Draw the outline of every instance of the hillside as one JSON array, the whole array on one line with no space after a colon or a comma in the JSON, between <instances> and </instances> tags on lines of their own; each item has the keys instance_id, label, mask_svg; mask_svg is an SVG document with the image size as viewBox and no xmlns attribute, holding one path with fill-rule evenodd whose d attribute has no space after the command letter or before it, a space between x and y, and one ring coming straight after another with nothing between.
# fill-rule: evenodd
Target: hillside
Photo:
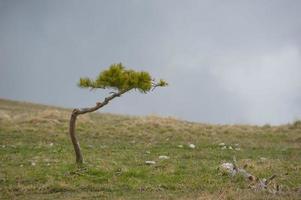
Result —
<instances>
[{"instance_id":1,"label":"hillside","mask_svg":"<svg viewBox=\"0 0 301 200\"><path fill-rule=\"evenodd\" d=\"M12 101L0 99L0 199L143 199L299 199L301 195L301 121L290 124L279 126L217 125L201 124L154 116L142 117L132 117L98 113L81 116L78 121L77 128L77 133L83 152L85 164L79 168L75 164L73 149L68 134L68 121L71 110L47 106ZM237 158L237 165L242 166L247 164L247 170L255 176L262 178L277 174L273 184L279 184L281 191L275 195L266 191L256 192L249 187L250 183L240 176L231 177L217 169L224 162L232 162L233 156ZM145 161L155 161L155 164L146 165ZM191 148L190 144L194 144L196 148Z\"/></svg>"}]
</instances>

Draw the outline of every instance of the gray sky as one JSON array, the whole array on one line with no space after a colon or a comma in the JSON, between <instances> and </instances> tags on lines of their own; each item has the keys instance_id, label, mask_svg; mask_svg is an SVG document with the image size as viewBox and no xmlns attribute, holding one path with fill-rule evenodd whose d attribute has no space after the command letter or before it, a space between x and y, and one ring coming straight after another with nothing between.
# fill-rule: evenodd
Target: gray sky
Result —
<instances>
[{"instance_id":1,"label":"gray sky","mask_svg":"<svg viewBox=\"0 0 301 200\"><path fill-rule=\"evenodd\" d=\"M146 95L132 92L113 102L102 110L106 112L140 115L156 114L166 116L174 116L182 119L200 122L227 123L277 124L290 122L301 117L301 0L251 0L247 1L201 0L182 1L154 0L150 1L130 0L111 1L73 0L0 0L0 97L68 107L79 107L93 105L107 95L109 91L91 91L78 88L76 84L80 76L95 77L99 72L113 63L121 62L131 68L148 71L156 77L166 79L170 84L169 88L159 89Z\"/></svg>"}]
</instances>

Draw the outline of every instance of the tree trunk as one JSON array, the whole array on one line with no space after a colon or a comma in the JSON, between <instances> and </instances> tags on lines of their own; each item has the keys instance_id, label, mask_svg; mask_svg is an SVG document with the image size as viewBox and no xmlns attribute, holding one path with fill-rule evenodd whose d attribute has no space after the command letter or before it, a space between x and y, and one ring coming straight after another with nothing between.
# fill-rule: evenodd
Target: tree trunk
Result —
<instances>
[{"instance_id":1,"label":"tree trunk","mask_svg":"<svg viewBox=\"0 0 301 200\"><path fill-rule=\"evenodd\" d=\"M83 162L83 157L81 152L79 143L76 137L75 132L76 122L77 116L83 114L93 112L106 105L113 99L117 97L119 97L126 92L130 91L132 89L129 89L121 91L114 93L110 96L106 98L105 99L103 102L97 102L95 106L86 108L76 109L73 110L70 118L69 127L69 132L74 149L76 157L76 163L78 164L82 164Z\"/></svg>"},{"instance_id":2,"label":"tree trunk","mask_svg":"<svg viewBox=\"0 0 301 200\"><path fill-rule=\"evenodd\" d=\"M76 121L78 114L76 109L74 109L71 115L69 127L69 132L74 149L76 157L76 162L77 164L81 164L83 163L83 159L82 154L80 148L80 146L75 134Z\"/></svg>"}]
</instances>

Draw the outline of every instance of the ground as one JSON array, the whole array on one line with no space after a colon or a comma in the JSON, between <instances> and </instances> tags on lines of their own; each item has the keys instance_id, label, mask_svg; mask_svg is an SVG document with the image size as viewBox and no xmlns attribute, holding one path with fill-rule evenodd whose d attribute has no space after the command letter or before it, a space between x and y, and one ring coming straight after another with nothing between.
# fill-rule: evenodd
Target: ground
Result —
<instances>
[{"instance_id":1,"label":"ground","mask_svg":"<svg viewBox=\"0 0 301 200\"><path fill-rule=\"evenodd\" d=\"M84 115L78 119L77 132L85 162L82 166L76 166L73 149L68 134L68 121L71 110L47 106L11 101L1 99L0 104L0 199L175 199L301 199L301 122L297 121L293 123L279 126L221 125L202 124L155 116L141 117L135 117L97 113ZM250 182L239 176L232 177L222 172L217 168L224 162L231 162L234 155L239 166L247 165L247 171L260 178L266 178L276 173L273 184L279 184L281 191L277 194L272 194L266 191L257 192L250 188ZM147 165L144 161L155 161L155 164ZM170 157L168 159L158 159L162 155ZM191 148L189 144L194 144L196 148ZM225 143L224 147L219 143Z\"/></svg>"}]
</instances>

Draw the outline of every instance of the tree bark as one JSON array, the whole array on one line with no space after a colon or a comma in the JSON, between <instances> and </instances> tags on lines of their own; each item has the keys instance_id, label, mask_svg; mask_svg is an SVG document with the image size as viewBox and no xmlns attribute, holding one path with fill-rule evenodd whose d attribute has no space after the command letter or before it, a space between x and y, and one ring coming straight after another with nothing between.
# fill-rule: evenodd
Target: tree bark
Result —
<instances>
[{"instance_id":1,"label":"tree bark","mask_svg":"<svg viewBox=\"0 0 301 200\"><path fill-rule=\"evenodd\" d=\"M80 148L80 146L75 134L76 120L78 115L76 110L75 108L72 112L70 120L69 129L69 131L71 139L74 149L76 157L76 163L81 164L83 163L83 159L82 154Z\"/></svg>"},{"instance_id":2,"label":"tree bark","mask_svg":"<svg viewBox=\"0 0 301 200\"><path fill-rule=\"evenodd\" d=\"M77 117L82 114L93 112L106 105L113 99L116 97L119 97L126 92L130 91L128 90L124 90L122 91L117 92L119 93L114 93L110 96L106 98L105 99L103 102L97 102L95 106L86 108L76 109L73 110L70 118L69 127L69 132L71 140L72 143L74 148L76 159L76 163L78 164L82 164L83 162L83 157L81 151L80 146L75 133L76 123Z\"/></svg>"}]
</instances>

